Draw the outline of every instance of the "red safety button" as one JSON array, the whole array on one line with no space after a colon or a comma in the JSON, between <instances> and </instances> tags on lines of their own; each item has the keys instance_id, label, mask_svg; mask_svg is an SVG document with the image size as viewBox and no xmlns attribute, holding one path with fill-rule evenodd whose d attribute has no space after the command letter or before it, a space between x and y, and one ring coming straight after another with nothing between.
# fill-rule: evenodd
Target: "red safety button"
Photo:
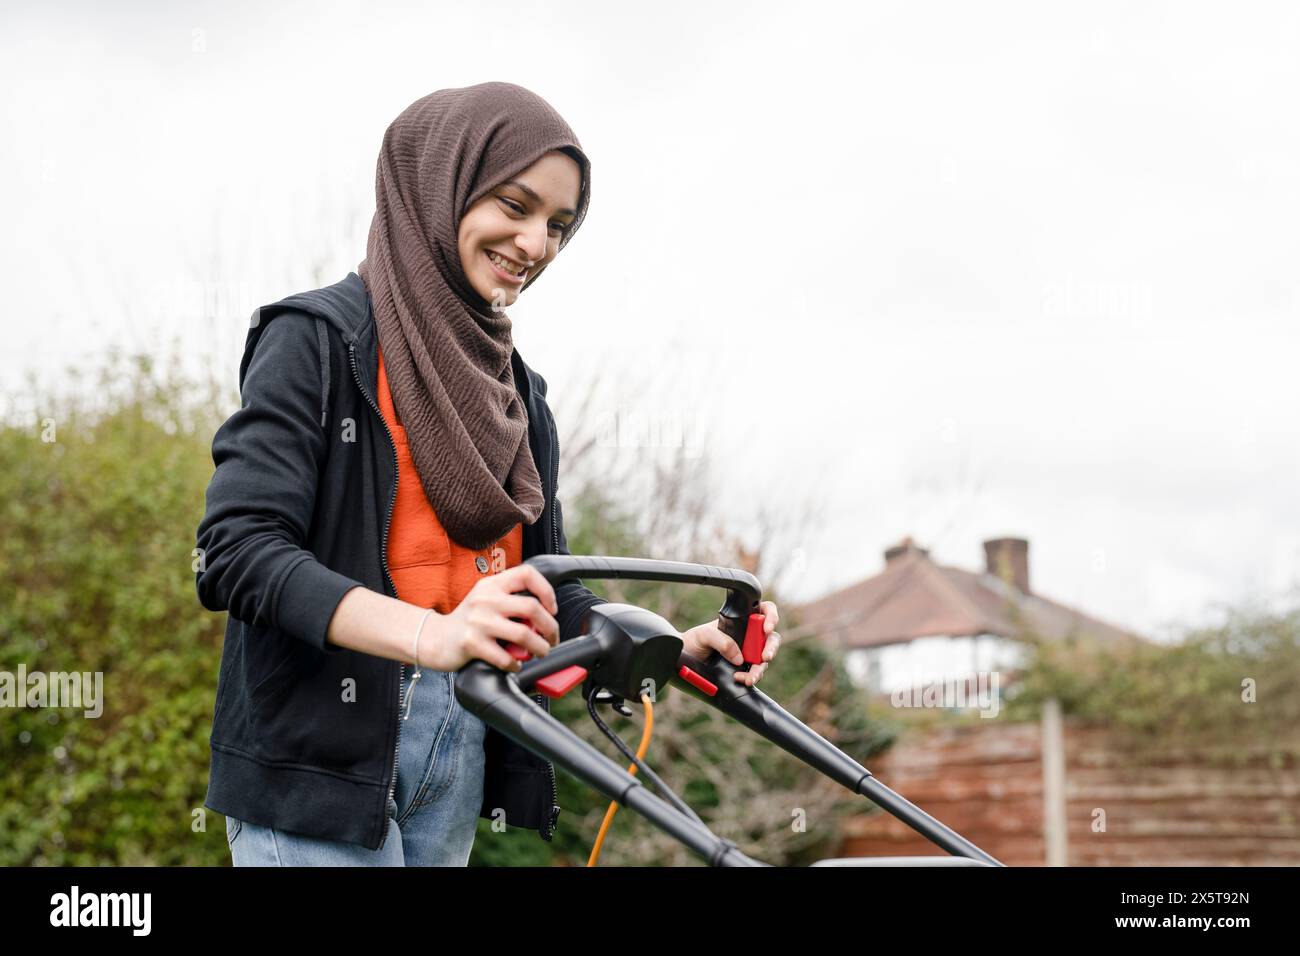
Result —
<instances>
[{"instance_id":1,"label":"red safety button","mask_svg":"<svg viewBox=\"0 0 1300 956\"><path fill-rule=\"evenodd\" d=\"M764 631L765 616L761 613L754 613L749 616L747 629L743 640L742 651L743 659L748 663L752 664L763 663L762 655L765 648L766 638Z\"/></svg>"},{"instance_id":2,"label":"red safety button","mask_svg":"<svg viewBox=\"0 0 1300 956\"><path fill-rule=\"evenodd\" d=\"M679 674L683 680L699 689L708 696L715 696L717 691L717 686L685 665L680 665Z\"/></svg>"},{"instance_id":3,"label":"red safety button","mask_svg":"<svg viewBox=\"0 0 1300 956\"><path fill-rule=\"evenodd\" d=\"M587 678L589 672L583 667L576 664L537 680L534 686L553 699L557 699L582 682Z\"/></svg>"}]
</instances>

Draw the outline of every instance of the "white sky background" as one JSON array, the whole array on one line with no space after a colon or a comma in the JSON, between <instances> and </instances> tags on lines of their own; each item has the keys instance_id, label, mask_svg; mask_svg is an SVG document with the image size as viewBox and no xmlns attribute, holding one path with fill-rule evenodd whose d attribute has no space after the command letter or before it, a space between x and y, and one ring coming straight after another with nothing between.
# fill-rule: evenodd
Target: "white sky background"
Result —
<instances>
[{"instance_id":1,"label":"white sky background","mask_svg":"<svg viewBox=\"0 0 1300 956\"><path fill-rule=\"evenodd\" d=\"M942 563L979 568L985 536L1027 536L1035 590L1157 637L1170 622L1204 620L1213 602L1275 596L1300 580L1296 377L1300 188L1300 9L1290 4L657 3L643 14L623 4L493 3L6 3L1 16L0 257L8 298L0 386L10 392L28 368L54 381L66 362L93 360L113 344L155 348L168 335L234 383L248 317L256 305L341 278L363 258L379 143L387 123L429 91L500 78L544 95L574 127L594 164L589 219L547 274L510 311L520 352L547 377L557 409L605 362L634 378L662 368L659 392L627 387L608 408L684 419L726 492L726 521L743 530L756 508L815 501L826 519L782 544L805 555L788 597L806 599L878 572L883 548L909 532Z\"/></svg>"}]
</instances>

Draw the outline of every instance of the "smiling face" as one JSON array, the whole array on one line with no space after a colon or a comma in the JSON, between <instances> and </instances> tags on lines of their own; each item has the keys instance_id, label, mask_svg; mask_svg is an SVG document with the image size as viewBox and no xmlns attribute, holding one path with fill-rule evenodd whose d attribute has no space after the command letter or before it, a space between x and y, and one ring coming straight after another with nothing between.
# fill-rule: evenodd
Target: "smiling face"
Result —
<instances>
[{"instance_id":1,"label":"smiling face","mask_svg":"<svg viewBox=\"0 0 1300 956\"><path fill-rule=\"evenodd\" d=\"M581 195L581 171L576 161L564 153L553 150L512 178L496 186L470 206L461 220L458 236L458 253L467 278L477 294L494 307L505 308L513 304L524 284L556 257L562 237L574 219Z\"/></svg>"}]
</instances>

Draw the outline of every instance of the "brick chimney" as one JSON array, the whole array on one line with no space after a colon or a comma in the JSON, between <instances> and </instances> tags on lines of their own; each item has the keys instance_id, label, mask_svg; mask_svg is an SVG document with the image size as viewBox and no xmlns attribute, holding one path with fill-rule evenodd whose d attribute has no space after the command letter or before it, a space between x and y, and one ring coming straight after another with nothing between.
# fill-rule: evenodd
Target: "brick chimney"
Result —
<instances>
[{"instance_id":1,"label":"brick chimney","mask_svg":"<svg viewBox=\"0 0 1300 956\"><path fill-rule=\"evenodd\" d=\"M928 556L928 550L918 547L910 536L906 536L897 544L888 548L884 552L884 558L887 567L894 560L910 553L916 553L924 557Z\"/></svg>"},{"instance_id":2,"label":"brick chimney","mask_svg":"<svg viewBox=\"0 0 1300 956\"><path fill-rule=\"evenodd\" d=\"M1028 552L1029 542L1022 538L1002 538L988 539L983 542L986 558L986 568L988 573L1012 585L1025 594L1030 594L1029 579Z\"/></svg>"}]
</instances>

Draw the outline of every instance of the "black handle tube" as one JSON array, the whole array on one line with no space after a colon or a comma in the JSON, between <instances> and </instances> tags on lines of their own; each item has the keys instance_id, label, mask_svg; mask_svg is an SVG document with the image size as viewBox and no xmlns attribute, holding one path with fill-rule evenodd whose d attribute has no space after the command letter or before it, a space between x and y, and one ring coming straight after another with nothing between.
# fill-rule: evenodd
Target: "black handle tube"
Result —
<instances>
[{"instance_id":1,"label":"black handle tube","mask_svg":"<svg viewBox=\"0 0 1300 956\"><path fill-rule=\"evenodd\" d=\"M859 783L872 773L796 718L760 690L731 682L737 692L726 693L730 688L720 684L717 695L711 697L703 694L678 676L673 676L672 683L702 700L713 705L741 724L785 750L853 792L858 792Z\"/></svg>"},{"instance_id":2,"label":"black handle tube","mask_svg":"<svg viewBox=\"0 0 1300 956\"><path fill-rule=\"evenodd\" d=\"M535 566L553 586L573 579L615 579L626 578L641 581L656 581L685 583L722 588L729 593L720 615L739 626L741 635L750 614L761 598L761 586L754 575L744 570L692 563L640 558L627 558L585 555L536 555L523 562Z\"/></svg>"},{"instance_id":3,"label":"black handle tube","mask_svg":"<svg viewBox=\"0 0 1300 956\"><path fill-rule=\"evenodd\" d=\"M585 635L561 643L551 648L545 656L540 658L533 658L522 664L520 671L514 674L513 678L522 691L532 687L538 680L572 666L590 666L609 650L596 638L590 635Z\"/></svg>"},{"instance_id":4,"label":"black handle tube","mask_svg":"<svg viewBox=\"0 0 1300 956\"><path fill-rule=\"evenodd\" d=\"M978 860L993 866L1002 866L1002 863L901 796L870 775L860 782L857 791L952 855Z\"/></svg>"}]
</instances>

